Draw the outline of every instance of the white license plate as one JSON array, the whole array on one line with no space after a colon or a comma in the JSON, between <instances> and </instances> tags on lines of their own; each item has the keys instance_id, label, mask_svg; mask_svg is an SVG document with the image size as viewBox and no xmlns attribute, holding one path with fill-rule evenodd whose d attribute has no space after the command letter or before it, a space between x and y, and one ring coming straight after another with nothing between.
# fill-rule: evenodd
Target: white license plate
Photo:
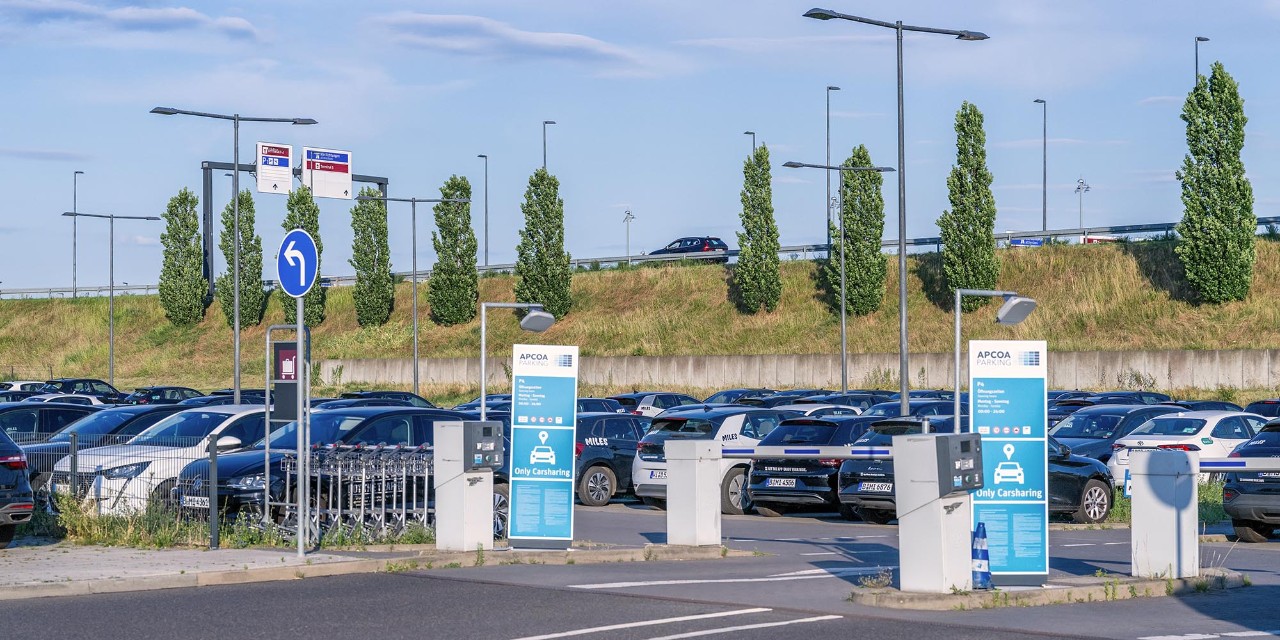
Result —
<instances>
[{"instance_id":1,"label":"white license plate","mask_svg":"<svg viewBox=\"0 0 1280 640\"><path fill-rule=\"evenodd\" d=\"M858 488L859 491L870 492L893 492L893 483L883 482L860 482Z\"/></svg>"},{"instance_id":2,"label":"white license plate","mask_svg":"<svg viewBox=\"0 0 1280 640\"><path fill-rule=\"evenodd\" d=\"M796 478L768 478L766 482L766 486L771 487L785 487L792 488L796 487Z\"/></svg>"},{"instance_id":3,"label":"white license plate","mask_svg":"<svg viewBox=\"0 0 1280 640\"><path fill-rule=\"evenodd\" d=\"M181 497L181 505L184 507L209 509L209 498L206 496L187 496L185 495Z\"/></svg>"},{"instance_id":4,"label":"white license plate","mask_svg":"<svg viewBox=\"0 0 1280 640\"><path fill-rule=\"evenodd\" d=\"M667 470L651 470L649 475L650 479L667 479Z\"/></svg>"},{"instance_id":5,"label":"white license plate","mask_svg":"<svg viewBox=\"0 0 1280 640\"><path fill-rule=\"evenodd\" d=\"M56 494L69 494L69 485L59 484L52 484L51 491Z\"/></svg>"}]
</instances>

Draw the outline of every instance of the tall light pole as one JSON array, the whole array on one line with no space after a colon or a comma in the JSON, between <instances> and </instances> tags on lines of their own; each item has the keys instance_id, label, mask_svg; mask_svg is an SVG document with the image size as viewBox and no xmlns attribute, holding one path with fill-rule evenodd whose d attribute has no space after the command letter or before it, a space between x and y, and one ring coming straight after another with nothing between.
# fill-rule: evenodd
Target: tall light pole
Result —
<instances>
[{"instance_id":1,"label":"tall light pole","mask_svg":"<svg viewBox=\"0 0 1280 640\"><path fill-rule=\"evenodd\" d=\"M626 250L627 262L628 268L631 264L630 239L630 224L635 218L629 208L625 213L623 221L626 229Z\"/></svg>"},{"instance_id":2,"label":"tall light pole","mask_svg":"<svg viewBox=\"0 0 1280 640\"><path fill-rule=\"evenodd\" d=\"M479 153L477 157L484 160L484 249L483 254L484 266L488 267L489 261L489 227L488 204L488 155ZM545 152L544 154L544 168L545 166Z\"/></svg>"},{"instance_id":3,"label":"tall light pole","mask_svg":"<svg viewBox=\"0 0 1280 640\"><path fill-rule=\"evenodd\" d=\"M903 32L908 31L951 35L961 40L972 41L986 40L988 36L981 32L962 30L952 30L904 25L901 21L889 22L849 15L826 9L814 8L802 15L806 17L823 20L840 19L896 30L897 71L898 149L898 197L899 219L898 252L899 262L900 406L904 416L909 411L909 374L907 328L906 226L905 183L905 141L903 87Z\"/></svg>"},{"instance_id":4,"label":"tall light pole","mask_svg":"<svg viewBox=\"0 0 1280 640\"><path fill-rule=\"evenodd\" d=\"M842 393L847 393L848 389L847 356L847 305L845 264L846 258L846 249L844 219L842 203L844 180L844 172L872 171L877 172L891 172L895 169L888 167L867 167L820 165L790 161L783 164L786 168L818 168L827 171L839 171L841 177L838 191L839 230L840 254L840 316L841 368Z\"/></svg>"},{"instance_id":5,"label":"tall light pole","mask_svg":"<svg viewBox=\"0 0 1280 640\"><path fill-rule=\"evenodd\" d=\"M826 98L826 156L825 163L831 166L831 123L830 108L831 92L842 90L837 86L828 85L825 92ZM831 183L831 172L827 170L826 177L826 197L825 201L826 213L826 234L828 250L828 257L830 257L832 210Z\"/></svg>"},{"instance_id":6,"label":"tall light pole","mask_svg":"<svg viewBox=\"0 0 1280 640\"><path fill-rule=\"evenodd\" d=\"M1016 292L969 289L957 289L955 293L954 316L954 333L955 337L954 354L953 433L960 433L961 401L960 385L961 379L961 332L962 300L964 296L999 297L1005 298L1005 302L997 313L996 323L1007 325L1014 325L1020 323L1035 309L1037 304L1035 300L1020 296Z\"/></svg>"},{"instance_id":7,"label":"tall light pole","mask_svg":"<svg viewBox=\"0 0 1280 640\"><path fill-rule=\"evenodd\" d=\"M481 315L480 336L481 340L480 357L480 421L486 420L487 414L487 373L486 369L487 351L487 309L492 308L524 309L529 311L519 322L522 330L538 333L545 331L554 324L555 320L553 315L545 311L542 304L532 303L481 302L480 307Z\"/></svg>"},{"instance_id":8,"label":"tall light pole","mask_svg":"<svg viewBox=\"0 0 1280 640\"><path fill-rule=\"evenodd\" d=\"M416 203L470 203L470 199L433 199L411 198L396 198L380 196L369 196L359 195L356 199L360 201L407 202L411 204L411 243L412 249L411 270L412 304L413 364L412 368L414 393L420 395L419 388L419 336L418 289L417 280L418 274L417 259L418 255L416 233Z\"/></svg>"},{"instance_id":9,"label":"tall light pole","mask_svg":"<svg viewBox=\"0 0 1280 640\"><path fill-rule=\"evenodd\" d=\"M1084 229L1083 214L1083 194L1090 191L1092 189L1081 176L1078 180L1075 192L1078 196L1079 218L1079 228L1081 228L1084 235L1083 238L1087 238L1087 233Z\"/></svg>"},{"instance_id":10,"label":"tall light pole","mask_svg":"<svg viewBox=\"0 0 1280 640\"><path fill-rule=\"evenodd\" d=\"M756 133L753 131L744 131L743 134L746 135L750 135L752 139L752 147L753 155L756 150L757 146L756 141Z\"/></svg>"},{"instance_id":11,"label":"tall light pole","mask_svg":"<svg viewBox=\"0 0 1280 640\"><path fill-rule=\"evenodd\" d=\"M315 125L317 120L306 118L271 118L242 116L238 114L229 115L185 110L168 107L155 107L149 113L161 115L184 115L233 121L233 234L235 238L233 251L233 402L239 405L241 398L240 333L240 255L241 238L239 228L239 176L240 171L239 154L239 131L241 122L260 122L287 123L295 125Z\"/></svg>"},{"instance_id":12,"label":"tall light pole","mask_svg":"<svg viewBox=\"0 0 1280 640\"><path fill-rule=\"evenodd\" d=\"M547 166L547 125L557 125L556 121L547 120L542 121L543 153L543 169L546 170Z\"/></svg>"},{"instance_id":13,"label":"tall light pole","mask_svg":"<svg viewBox=\"0 0 1280 640\"><path fill-rule=\"evenodd\" d=\"M1198 52L1200 43L1209 41L1209 37L1197 36L1195 38L1195 70L1196 80L1197 84L1200 75L1199 68L1199 57Z\"/></svg>"},{"instance_id":14,"label":"tall light pole","mask_svg":"<svg viewBox=\"0 0 1280 640\"><path fill-rule=\"evenodd\" d=\"M114 223L116 219L127 220L159 221L160 217L150 216L132 216L101 214L91 214L72 211L61 214L72 218L83 217L89 217L109 220L109 370L108 383L114 386Z\"/></svg>"},{"instance_id":15,"label":"tall light pole","mask_svg":"<svg viewBox=\"0 0 1280 640\"><path fill-rule=\"evenodd\" d=\"M1033 102L1041 104L1042 108L1042 231L1047 231L1047 102L1043 99L1036 98Z\"/></svg>"},{"instance_id":16,"label":"tall light pole","mask_svg":"<svg viewBox=\"0 0 1280 640\"><path fill-rule=\"evenodd\" d=\"M73 276L72 280L73 298L77 298L78 248L78 218L72 215L73 223ZM84 171L77 170L73 172L73 204L72 213L78 212L78 176L84 174Z\"/></svg>"}]
</instances>

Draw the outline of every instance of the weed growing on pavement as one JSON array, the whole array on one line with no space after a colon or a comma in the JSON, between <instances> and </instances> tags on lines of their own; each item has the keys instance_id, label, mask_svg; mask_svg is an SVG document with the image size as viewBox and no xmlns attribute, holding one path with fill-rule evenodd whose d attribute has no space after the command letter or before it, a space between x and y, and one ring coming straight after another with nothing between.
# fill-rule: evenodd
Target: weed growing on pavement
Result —
<instances>
[{"instance_id":1,"label":"weed growing on pavement","mask_svg":"<svg viewBox=\"0 0 1280 640\"><path fill-rule=\"evenodd\" d=\"M860 576L858 579L859 586L863 588L876 589L887 588L892 584L893 576L892 569L886 568L881 568L874 574Z\"/></svg>"},{"instance_id":2,"label":"weed growing on pavement","mask_svg":"<svg viewBox=\"0 0 1280 640\"><path fill-rule=\"evenodd\" d=\"M482 544L477 544L476 557L474 562L474 566L479 567L484 566L486 561L484 549Z\"/></svg>"},{"instance_id":3,"label":"weed growing on pavement","mask_svg":"<svg viewBox=\"0 0 1280 640\"><path fill-rule=\"evenodd\" d=\"M1117 487L1114 493L1112 508L1106 521L1107 523L1129 524L1131 520L1132 510L1132 504L1130 499L1124 496L1122 487Z\"/></svg>"},{"instance_id":4,"label":"weed growing on pavement","mask_svg":"<svg viewBox=\"0 0 1280 640\"><path fill-rule=\"evenodd\" d=\"M407 571L417 570L419 568L419 564L417 560L410 560L402 562L396 561L388 562L385 566L385 571L388 573L399 573Z\"/></svg>"},{"instance_id":5,"label":"weed growing on pavement","mask_svg":"<svg viewBox=\"0 0 1280 640\"><path fill-rule=\"evenodd\" d=\"M1242 586L1249 587L1253 586L1253 582L1249 574L1246 573L1241 575Z\"/></svg>"}]
</instances>

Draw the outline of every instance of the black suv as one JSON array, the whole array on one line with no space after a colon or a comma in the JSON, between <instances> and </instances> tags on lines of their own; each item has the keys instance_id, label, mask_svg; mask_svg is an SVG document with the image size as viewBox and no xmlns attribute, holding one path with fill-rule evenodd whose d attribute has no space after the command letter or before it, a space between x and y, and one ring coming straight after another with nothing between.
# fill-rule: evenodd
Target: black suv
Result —
<instances>
[{"instance_id":1,"label":"black suv","mask_svg":"<svg viewBox=\"0 0 1280 640\"><path fill-rule=\"evenodd\" d=\"M1223 494L1223 508L1231 519L1237 537L1240 541L1252 543L1265 542L1280 526L1280 472L1227 473ZM1257 457L1280 458L1280 421L1273 420L1264 426L1258 434L1235 449L1229 457Z\"/></svg>"},{"instance_id":2,"label":"black suv","mask_svg":"<svg viewBox=\"0 0 1280 640\"><path fill-rule=\"evenodd\" d=\"M46 381L41 389L41 393L75 394L95 396L105 403L118 403L123 399L125 394L120 393L117 389L106 382L98 379L82 378L59 378Z\"/></svg>"},{"instance_id":3,"label":"black suv","mask_svg":"<svg viewBox=\"0 0 1280 640\"><path fill-rule=\"evenodd\" d=\"M632 467L638 443L649 427L650 419L646 417L614 412L587 412L577 414L575 450L578 477L577 494L583 504L589 506L602 506L608 504L613 496L630 490Z\"/></svg>"},{"instance_id":4,"label":"black suv","mask_svg":"<svg viewBox=\"0 0 1280 640\"><path fill-rule=\"evenodd\" d=\"M72 423L103 408L102 406L94 406L52 402L48 403L23 402L19 403L0 404L0 431L19 444L42 442L50 436Z\"/></svg>"},{"instance_id":5,"label":"black suv","mask_svg":"<svg viewBox=\"0 0 1280 640\"><path fill-rule=\"evenodd\" d=\"M132 393L125 397L122 402L126 404L140 405L145 404L176 404L182 401L203 396L204 394L191 388L176 386L151 386L138 388Z\"/></svg>"},{"instance_id":6,"label":"black suv","mask_svg":"<svg viewBox=\"0 0 1280 640\"><path fill-rule=\"evenodd\" d=\"M675 240L663 248L653 251L648 255L696 253L728 250L728 246L719 237L686 237Z\"/></svg>"},{"instance_id":7,"label":"black suv","mask_svg":"<svg viewBox=\"0 0 1280 640\"><path fill-rule=\"evenodd\" d=\"M379 390L373 390L371 391L360 391L343 393L340 397L345 399L366 398L378 398L400 400L405 402L414 407L427 408L439 408L426 399L411 392Z\"/></svg>"},{"instance_id":8,"label":"black suv","mask_svg":"<svg viewBox=\"0 0 1280 640\"><path fill-rule=\"evenodd\" d=\"M762 515L777 516L796 506L824 505L834 507L839 506L837 472L842 460L836 459L755 459L748 470L748 490L751 500ZM855 441L861 432L850 417L829 416L820 419L810 418L796 418L785 420L762 439L759 446L833 446L848 445Z\"/></svg>"},{"instance_id":9,"label":"black suv","mask_svg":"<svg viewBox=\"0 0 1280 640\"><path fill-rule=\"evenodd\" d=\"M4 433L0 431L0 549L6 548L13 540L18 525L27 522L32 518L34 507L33 493L27 477L27 465L26 458L21 449Z\"/></svg>"}]
</instances>

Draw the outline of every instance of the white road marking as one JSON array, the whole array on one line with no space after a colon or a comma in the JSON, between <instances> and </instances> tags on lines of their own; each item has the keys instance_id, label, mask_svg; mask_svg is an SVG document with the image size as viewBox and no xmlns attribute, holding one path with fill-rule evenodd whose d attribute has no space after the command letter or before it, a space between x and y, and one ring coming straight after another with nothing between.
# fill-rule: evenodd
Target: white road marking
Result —
<instances>
[{"instance_id":1,"label":"white road marking","mask_svg":"<svg viewBox=\"0 0 1280 640\"><path fill-rule=\"evenodd\" d=\"M784 626L788 625L830 620L841 619L839 615L827 615L786 621L729 627L724 628L691 632L665 636L649 639L652 640L677 640L748 630Z\"/></svg>"},{"instance_id":2,"label":"white road marking","mask_svg":"<svg viewBox=\"0 0 1280 640\"><path fill-rule=\"evenodd\" d=\"M516 640L548 640L631 628L708 619L768 612L772 610L767 608L751 608L745 609L721 612L642 621L579 629L564 632L520 638Z\"/></svg>"},{"instance_id":3,"label":"white road marking","mask_svg":"<svg viewBox=\"0 0 1280 640\"><path fill-rule=\"evenodd\" d=\"M1280 630L1261 631L1259 630L1250 630L1248 631L1241 631L1201 634L1197 633L1173 635L1148 636L1139 638L1136 640L1216 640L1220 638L1274 637L1280 637Z\"/></svg>"},{"instance_id":4,"label":"white road marking","mask_svg":"<svg viewBox=\"0 0 1280 640\"><path fill-rule=\"evenodd\" d=\"M1074 544L1067 544L1059 545L1062 547L1075 547L1094 546L1094 543L1076 543Z\"/></svg>"},{"instance_id":5,"label":"white road marking","mask_svg":"<svg viewBox=\"0 0 1280 640\"><path fill-rule=\"evenodd\" d=\"M801 556L818 556L835 555L839 554L836 552L814 552L810 553L806 553L798 554Z\"/></svg>"},{"instance_id":6,"label":"white road marking","mask_svg":"<svg viewBox=\"0 0 1280 640\"><path fill-rule=\"evenodd\" d=\"M669 586L707 584L723 584L792 581L799 580L832 578L851 575L869 575L884 569L894 569L898 567L877 567L826 570L818 569L758 578L698 579L664 580L569 585L570 588L589 589L614 589L659 586Z\"/></svg>"}]
</instances>

